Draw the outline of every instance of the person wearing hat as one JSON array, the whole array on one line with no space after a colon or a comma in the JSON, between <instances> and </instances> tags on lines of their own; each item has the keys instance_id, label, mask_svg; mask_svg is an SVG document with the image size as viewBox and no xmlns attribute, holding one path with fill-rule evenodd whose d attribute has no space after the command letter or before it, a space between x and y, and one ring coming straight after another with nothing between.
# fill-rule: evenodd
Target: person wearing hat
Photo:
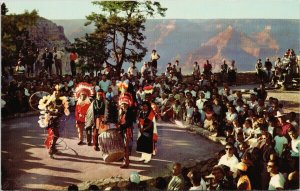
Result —
<instances>
[{"instance_id":1,"label":"person wearing hat","mask_svg":"<svg viewBox=\"0 0 300 191\"><path fill-rule=\"evenodd\" d=\"M89 90L81 89L83 90L79 90L78 95L79 93L79 97L76 104L75 111L76 127L78 132L78 136L79 140L78 145L82 145L84 144L83 139L83 132L85 125L85 120L87 112L88 109L91 103L88 97L90 95L88 91ZM87 141L89 146L92 146L91 141L89 136L87 136Z\"/></svg>"},{"instance_id":2,"label":"person wearing hat","mask_svg":"<svg viewBox=\"0 0 300 191\"><path fill-rule=\"evenodd\" d=\"M86 116L85 127L88 141L92 141L90 140L93 139L94 151L99 151L99 145L98 141L99 131L100 130L105 126L103 126L103 122L107 120L107 113L108 115L107 106L107 102L104 97L104 92L100 90L96 93L96 98L90 105L87 111Z\"/></svg>"},{"instance_id":3,"label":"person wearing hat","mask_svg":"<svg viewBox=\"0 0 300 191\"><path fill-rule=\"evenodd\" d=\"M237 189L240 190L252 190L251 183L249 178L247 174L247 171L248 167L245 163L241 162L238 163L236 169L237 167Z\"/></svg>"},{"instance_id":4,"label":"person wearing hat","mask_svg":"<svg viewBox=\"0 0 300 191\"><path fill-rule=\"evenodd\" d=\"M292 125L290 123L286 122L285 115L283 112L279 111L278 110L275 116L276 119L277 117L277 124L276 122L275 127L278 127L282 129L282 135L286 137L287 139L288 137L288 129L292 127Z\"/></svg>"},{"instance_id":5,"label":"person wearing hat","mask_svg":"<svg viewBox=\"0 0 300 191\"><path fill-rule=\"evenodd\" d=\"M130 93L126 92L120 95L119 100L119 108L120 106L119 115L119 120L118 127L124 141L124 148L125 156L124 154L123 164L119 167L122 168L128 168L129 166L129 156L131 152L133 139L133 124L135 119L133 116L133 108L131 107L133 103L132 95Z\"/></svg>"}]
</instances>

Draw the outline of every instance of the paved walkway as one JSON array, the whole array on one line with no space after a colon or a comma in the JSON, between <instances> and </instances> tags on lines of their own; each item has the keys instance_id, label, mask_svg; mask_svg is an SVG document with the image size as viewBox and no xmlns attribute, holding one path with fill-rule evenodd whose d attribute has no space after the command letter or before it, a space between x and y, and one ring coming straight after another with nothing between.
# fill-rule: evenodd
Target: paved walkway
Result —
<instances>
[{"instance_id":1,"label":"paved walkway","mask_svg":"<svg viewBox=\"0 0 300 191\"><path fill-rule=\"evenodd\" d=\"M99 153L95 151L90 147L86 145L80 146L76 145L78 141L76 135L74 117L70 117L66 122L65 132L62 132L63 139L58 140L60 153L53 159L49 158L43 144L44 139L46 134L44 130L38 127L37 122L37 116L30 117L19 118L2 121L2 163L3 167L2 172L3 179L2 184L2 189L31 189L58 190L64 188L72 183L78 184L84 181L100 179L120 175L127 180L131 171L137 171L141 174L143 179L165 175L170 172L169 168L173 161L185 163L192 159L205 160L214 156L220 149L220 145L212 142L194 133L188 132L184 129L176 127L172 124L163 123L159 125L158 130L159 136L158 149L158 153L148 165L137 161L140 155L135 152L130 158L131 162L129 169L119 169L121 162L116 162L109 164L105 164L99 157ZM136 128L135 130L135 138L136 136Z\"/></svg>"}]
</instances>

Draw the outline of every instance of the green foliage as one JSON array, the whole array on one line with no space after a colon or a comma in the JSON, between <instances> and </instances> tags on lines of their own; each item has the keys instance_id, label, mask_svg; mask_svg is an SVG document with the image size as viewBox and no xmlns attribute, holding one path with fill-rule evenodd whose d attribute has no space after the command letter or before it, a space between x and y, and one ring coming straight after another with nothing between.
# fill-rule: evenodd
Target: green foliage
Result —
<instances>
[{"instance_id":1,"label":"green foliage","mask_svg":"<svg viewBox=\"0 0 300 191\"><path fill-rule=\"evenodd\" d=\"M76 38L75 41L70 47L66 48L67 51L74 51L78 53L82 59L79 62L78 68L79 67L83 70L92 70L98 67L108 59L109 55L109 51L106 47L106 39L96 34L92 33L93 34L88 34L83 38Z\"/></svg>"},{"instance_id":2,"label":"green foliage","mask_svg":"<svg viewBox=\"0 0 300 191\"><path fill-rule=\"evenodd\" d=\"M107 48L102 49L101 54L106 55L100 58L106 58L105 62L109 64L107 59L113 60L115 64L110 65L114 65L118 72L120 71L124 62L140 62L147 53L147 48L143 46L145 38L146 38L143 33L145 29L145 22L147 17L151 17L157 14L164 16L167 9L161 7L160 3L148 1L143 2L135 1L94 1L93 4L100 7L100 14L92 12L87 18L88 21L86 25L94 24L96 28L93 34L94 35L101 39L102 44ZM100 62L104 60L97 60Z\"/></svg>"},{"instance_id":3,"label":"green foliage","mask_svg":"<svg viewBox=\"0 0 300 191\"><path fill-rule=\"evenodd\" d=\"M5 14L9 11L8 10L5 3L2 3L1 6L1 15L7 15Z\"/></svg>"},{"instance_id":4,"label":"green foliage","mask_svg":"<svg viewBox=\"0 0 300 191\"><path fill-rule=\"evenodd\" d=\"M9 65L15 64L18 57L18 54L21 49L26 47L27 46L32 45L32 43L29 38L29 35L28 28L34 25L39 17L37 12L38 11L34 10L31 12L26 11L22 14L16 15L17 14L7 15L1 15L2 24L1 31L1 41L2 39L1 47L2 51L1 52L2 59L2 63L5 63Z\"/></svg>"}]
</instances>

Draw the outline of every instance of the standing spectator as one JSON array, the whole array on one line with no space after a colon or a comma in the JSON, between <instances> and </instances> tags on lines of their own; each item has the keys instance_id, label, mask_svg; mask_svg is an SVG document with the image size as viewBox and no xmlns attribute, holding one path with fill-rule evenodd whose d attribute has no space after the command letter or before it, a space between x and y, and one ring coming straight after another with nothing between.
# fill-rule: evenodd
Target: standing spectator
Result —
<instances>
[{"instance_id":1,"label":"standing spectator","mask_svg":"<svg viewBox=\"0 0 300 191\"><path fill-rule=\"evenodd\" d=\"M15 69L17 74L20 80L21 79L24 77L25 77L25 68L22 63L20 58L17 63L17 65Z\"/></svg>"},{"instance_id":2,"label":"standing spectator","mask_svg":"<svg viewBox=\"0 0 300 191\"><path fill-rule=\"evenodd\" d=\"M203 73L207 76L205 77L209 77L212 73L212 66L209 61L210 60L206 60L206 63L204 65L204 70Z\"/></svg>"},{"instance_id":3,"label":"standing spectator","mask_svg":"<svg viewBox=\"0 0 300 191\"><path fill-rule=\"evenodd\" d=\"M237 69L235 65L235 60L232 60L231 65L230 67L229 65L228 72L228 83L231 85L236 86L236 75Z\"/></svg>"},{"instance_id":4,"label":"standing spectator","mask_svg":"<svg viewBox=\"0 0 300 191\"><path fill-rule=\"evenodd\" d=\"M173 66L174 70L174 74L180 81L182 78L181 67L179 65L179 60L176 60L174 65Z\"/></svg>"},{"instance_id":5,"label":"standing spectator","mask_svg":"<svg viewBox=\"0 0 300 191\"><path fill-rule=\"evenodd\" d=\"M148 65L148 62L144 62L143 66L141 68L141 74L144 79L147 78L150 73L150 69Z\"/></svg>"},{"instance_id":6,"label":"standing spectator","mask_svg":"<svg viewBox=\"0 0 300 191\"><path fill-rule=\"evenodd\" d=\"M256 64L255 67L258 79L262 84L264 82L264 78L263 65L261 61L261 59L258 59Z\"/></svg>"},{"instance_id":7,"label":"standing spectator","mask_svg":"<svg viewBox=\"0 0 300 191\"><path fill-rule=\"evenodd\" d=\"M150 67L152 71L153 75L156 75L157 69L157 64L158 64L157 62L160 58L160 56L155 49L153 51L152 49L151 58L151 65Z\"/></svg>"},{"instance_id":8,"label":"standing spectator","mask_svg":"<svg viewBox=\"0 0 300 191\"><path fill-rule=\"evenodd\" d=\"M78 56L76 52L74 51L76 50L72 50L70 54L70 65L73 78L75 75L76 77L76 62L75 62L78 58Z\"/></svg>"},{"instance_id":9,"label":"standing spectator","mask_svg":"<svg viewBox=\"0 0 300 191\"><path fill-rule=\"evenodd\" d=\"M136 66L135 67L135 62L132 62L131 66L128 68L128 72L127 72L130 77L136 77L138 72L138 70Z\"/></svg>"},{"instance_id":10,"label":"standing spectator","mask_svg":"<svg viewBox=\"0 0 300 191\"><path fill-rule=\"evenodd\" d=\"M195 61L193 67L193 72L194 80L198 80L200 76L200 66L199 66L197 61Z\"/></svg>"},{"instance_id":11,"label":"standing spectator","mask_svg":"<svg viewBox=\"0 0 300 191\"><path fill-rule=\"evenodd\" d=\"M55 64L56 72L57 75L62 75L62 60L64 56L64 52L63 52L59 50L58 51L56 47L54 47L53 51L53 55Z\"/></svg>"},{"instance_id":12,"label":"standing spectator","mask_svg":"<svg viewBox=\"0 0 300 191\"><path fill-rule=\"evenodd\" d=\"M221 81L222 83L227 82L228 69L228 65L226 64L226 60L224 59L222 64L221 65Z\"/></svg>"},{"instance_id":13,"label":"standing spectator","mask_svg":"<svg viewBox=\"0 0 300 191\"><path fill-rule=\"evenodd\" d=\"M34 63L36 59L36 57L34 53L30 47L28 50L28 52L25 60L27 68L27 76L29 77L33 76L33 72L34 74L33 69Z\"/></svg>"},{"instance_id":14,"label":"standing spectator","mask_svg":"<svg viewBox=\"0 0 300 191\"><path fill-rule=\"evenodd\" d=\"M267 80L267 82L270 82L272 78L272 62L268 59L270 58L266 58L265 64L264 64Z\"/></svg>"},{"instance_id":15,"label":"standing spectator","mask_svg":"<svg viewBox=\"0 0 300 191\"><path fill-rule=\"evenodd\" d=\"M103 74L102 79L99 83L100 88L106 93L108 90L109 85L110 87L111 82L109 79L108 81L106 75L104 75Z\"/></svg>"},{"instance_id":16,"label":"standing spectator","mask_svg":"<svg viewBox=\"0 0 300 191\"><path fill-rule=\"evenodd\" d=\"M53 54L54 53L50 52L48 48L45 48L45 51L42 58L43 58L44 62L44 66L46 71L47 71L50 76L52 75L52 70L53 58Z\"/></svg>"}]
</instances>

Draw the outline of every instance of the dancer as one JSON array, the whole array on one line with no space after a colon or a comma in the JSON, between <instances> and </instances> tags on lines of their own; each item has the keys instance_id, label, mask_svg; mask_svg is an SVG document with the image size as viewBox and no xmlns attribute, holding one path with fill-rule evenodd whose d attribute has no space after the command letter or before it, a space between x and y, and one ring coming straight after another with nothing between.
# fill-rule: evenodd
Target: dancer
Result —
<instances>
[{"instance_id":1,"label":"dancer","mask_svg":"<svg viewBox=\"0 0 300 191\"><path fill-rule=\"evenodd\" d=\"M121 93L119 100L119 104L120 108L119 113L119 123L118 127L121 133L122 137L124 141L124 149L125 153L124 157L124 161L121 167L119 168L128 168L129 166L129 156L131 152L132 145L133 139L133 123L135 119L132 116L132 111L131 107L132 103L132 97L130 93L126 92L122 94Z\"/></svg>"},{"instance_id":2,"label":"dancer","mask_svg":"<svg viewBox=\"0 0 300 191\"><path fill-rule=\"evenodd\" d=\"M140 131L140 133L139 137L137 141L137 152L141 152L142 153L141 157L138 161L144 161L144 163L149 163L149 160L150 162L153 151L153 133L155 128L156 130L156 122L155 115L152 109L151 108L150 102L143 102L142 105L142 110L139 115L138 120L138 127Z\"/></svg>"},{"instance_id":3,"label":"dancer","mask_svg":"<svg viewBox=\"0 0 300 191\"><path fill-rule=\"evenodd\" d=\"M94 150L96 151L100 151L98 140L99 133L99 129L101 132L105 131L100 129L104 127L103 124L103 122L107 120L107 102L104 98L104 92L100 90L99 90L96 95L96 99L92 102L88 109L86 117L85 128L87 132L87 137L88 135L91 139L92 133L93 130L93 140Z\"/></svg>"},{"instance_id":4,"label":"dancer","mask_svg":"<svg viewBox=\"0 0 300 191\"><path fill-rule=\"evenodd\" d=\"M60 88L57 84L54 91L52 95L45 96L39 101L39 105L38 107L41 111L41 115L38 122L41 128L46 128L48 132L48 135L45 141L45 145L48 150L48 151L50 158L54 158L53 154L57 153L58 150L56 148L56 143L59 137L60 121L61 116L64 114L67 116L70 114L69 109L68 110L69 104L66 96L61 96L60 92Z\"/></svg>"},{"instance_id":5,"label":"dancer","mask_svg":"<svg viewBox=\"0 0 300 191\"><path fill-rule=\"evenodd\" d=\"M91 103L91 102L88 97L90 97L93 93L93 86L90 84L83 82L85 83L79 83L78 85L75 89L75 97L77 100L75 111L76 125L76 126L78 133L79 140L78 145L82 145L84 144L83 139L83 132L85 125L85 120L87 112L88 109ZM87 141L89 146L91 146L91 137L90 137L87 132Z\"/></svg>"}]
</instances>

